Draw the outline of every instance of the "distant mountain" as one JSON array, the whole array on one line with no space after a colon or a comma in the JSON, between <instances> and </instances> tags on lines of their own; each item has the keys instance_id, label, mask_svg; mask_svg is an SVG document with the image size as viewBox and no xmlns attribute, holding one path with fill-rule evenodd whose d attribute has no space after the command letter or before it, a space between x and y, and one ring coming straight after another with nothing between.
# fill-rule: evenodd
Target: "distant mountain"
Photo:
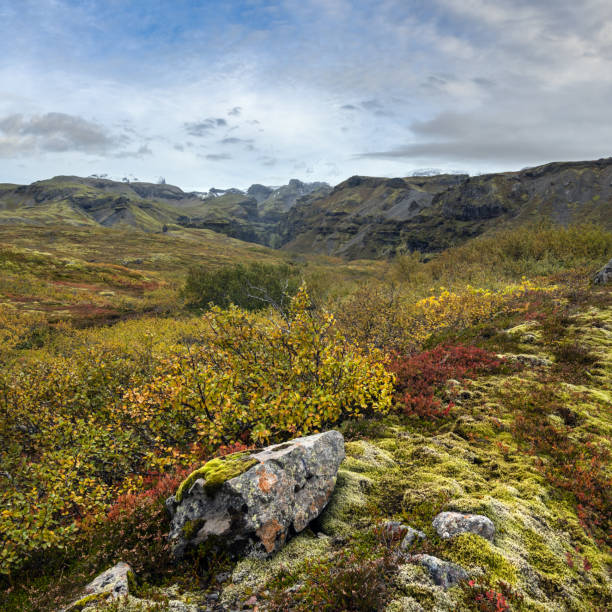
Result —
<instances>
[{"instance_id":1,"label":"distant mountain","mask_svg":"<svg viewBox=\"0 0 612 612\"><path fill-rule=\"evenodd\" d=\"M246 192L238 189L212 189L207 192L185 192L173 185L136 182L128 183L93 177L60 176L26 186L0 183L0 224L41 225L51 224L94 225L137 228L149 232L160 232L181 227L209 229L242 240L299 252L338 255L353 259L386 257L402 250L439 251L500 227L548 220L565 225L575 222L592 222L612 230L612 158L581 162L557 162L523 170L470 177L464 174L423 175L398 178L352 177L333 188L325 183L304 183L295 179L283 186L252 185Z\"/></svg>"},{"instance_id":2,"label":"distant mountain","mask_svg":"<svg viewBox=\"0 0 612 612\"><path fill-rule=\"evenodd\" d=\"M332 190L326 183L303 183L295 179L280 187L269 187L254 185L246 192L233 188L224 190L213 188L207 192L184 192L177 186L139 182L121 182L95 177L60 176L26 185L0 184L0 224L45 225L49 224L98 225L109 227L131 227L150 232L164 231L175 226L210 229L239 239L270 245L275 239L275 229L281 215L286 213L300 197L312 193L323 195Z\"/></svg>"},{"instance_id":3,"label":"distant mountain","mask_svg":"<svg viewBox=\"0 0 612 612\"><path fill-rule=\"evenodd\" d=\"M435 252L505 225L515 225L547 220L564 225L577 222L592 222L612 230L612 157L595 161L577 162L556 162L520 171L475 176L461 175L423 176L391 179L354 176L336 186L329 195L301 200L289 210L279 229L283 248L305 252L313 252L345 256L349 258L371 258L391 255L402 249Z\"/></svg>"}]
</instances>

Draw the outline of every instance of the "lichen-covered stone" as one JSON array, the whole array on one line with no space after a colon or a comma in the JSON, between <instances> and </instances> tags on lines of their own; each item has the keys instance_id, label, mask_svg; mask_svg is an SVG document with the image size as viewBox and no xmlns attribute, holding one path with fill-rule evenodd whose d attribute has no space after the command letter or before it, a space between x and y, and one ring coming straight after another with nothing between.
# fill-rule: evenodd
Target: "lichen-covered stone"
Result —
<instances>
[{"instance_id":1,"label":"lichen-covered stone","mask_svg":"<svg viewBox=\"0 0 612 612\"><path fill-rule=\"evenodd\" d=\"M511 353L507 354L497 354L498 359L503 359L510 362L518 363L527 367L544 367L552 365L552 362L549 358L538 355L526 354L514 354Z\"/></svg>"},{"instance_id":2,"label":"lichen-covered stone","mask_svg":"<svg viewBox=\"0 0 612 612\"><path fill-rule=\"evenodd\" d=\"M387 521L382 524L382 527L388 536L394 540L400 541L399 549L403 552L408 550L416 539L424 539L426 534L403 523L398 521Z\"/></svg>"},{"instance_id":3,"label":"lichen-covered stone","mask_svg":"<svg viewBox=\"0 0 612 612\"><path fill-rule=\"evenodd\" d=\"M134 576L132 570L128 563L120 562L99 575L84 588L83 592L79 598L64 609L71 612L79 612L89 609L94 609L96 606L104 601L126 597L129 593L129 589L130 575Z\"/></svg>"},{"instance_id":4,"label":"lichen-covered stone","mask_svg":"<svg viewBox=\"0 0 612 612\"><path fill-rule=\"evenodd\" d=\"M435 517L432 524L438 534L443 538L451 538L463 533L473 533L491 541L493 540L495 533L495 527L492 521L488 518L484 516L475 514L466 514L455 512L442 512Z\"/></svg>"},{"instance_id":5,"label":"lichen-covered stone","mask_svg":"<svg viewBox=\"0 0 612 612\"><path fill-rule=\"evenodd\" d=\"M179 559L189 546L196 546L213 538L231 550L250 548L251 552L269 555L282 547L290 533L299 533L317 516L327 504L334 489L338 468L344 457L344 439L338 431L328 431L266 448L259 452L240 455L236 470L250 464L247 469L236 474L230 471L225 480L218 478L214 487L207 486L208 477L205 469L200 469L194 478L189 478L176 495L166 501L172 517L170 540L175 556ZM223 472L220 461L214 472L217 476Z\"/></svg>"},{"instance_id":6,"label":"lichen-covered stone","mask_svg":"<svg viewBox=\"0 0 612 612\"><path fill-rule=\"evenodd\" d=\"M612 282L612 258L603 268L602 268L597 272L593 280L593 284L606 284Z\"/></svg>"},{"instance_id":7,"label":"lichen-covered stone","mask_svg":"<svg viewBox=\"0 0 612 612\"><path fill-rule=\"evenodd\" d=\"M450 562L445 561L433 556L425 554L420 554L411 556L411 561L419 564L427 569L435 584L446 589L458 583L463 580L467 580L469 576L467 572L460 566Z\"/></svg>"}]
</instances>

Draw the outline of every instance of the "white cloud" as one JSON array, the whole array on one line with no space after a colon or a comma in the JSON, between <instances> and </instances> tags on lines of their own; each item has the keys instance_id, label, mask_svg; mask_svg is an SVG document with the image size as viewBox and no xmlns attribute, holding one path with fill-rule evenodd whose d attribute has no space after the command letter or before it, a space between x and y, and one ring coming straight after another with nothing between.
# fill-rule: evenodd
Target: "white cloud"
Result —
<instances>
[{"instance_id":1,"label":"white cloud","mask_svg":"<svg viewBox=\"0 0 612 612\"><path fill-rule=\"evenodd\" d=\"M0 149L3 159L1 180L26 182L61 173L125 175L131 173L145 179L160 176L187 189L208 189L211 185L245 187L254 182L280 184L295 175L334 182L352 174L404 175L419 167L503 170L560 158L595 158L607 154L612 137L608 104L612 90L612 5L606 0L586 0L579 4L565 0L433 0L430 4L407 0L349 2L345 0L289 0L249 3L254 20L221 22L221 10L209 22L185 23L176 39L118 38L109 7L94 0L77 4L54 0L20 2L9 0L10 11L3 4L4 34L0 23L0 49L5 60L0 66ZM93 8L103 5L105 18L99 20ZM113 4L124 21L122 2Z\"/></svg>"}]
</instances>

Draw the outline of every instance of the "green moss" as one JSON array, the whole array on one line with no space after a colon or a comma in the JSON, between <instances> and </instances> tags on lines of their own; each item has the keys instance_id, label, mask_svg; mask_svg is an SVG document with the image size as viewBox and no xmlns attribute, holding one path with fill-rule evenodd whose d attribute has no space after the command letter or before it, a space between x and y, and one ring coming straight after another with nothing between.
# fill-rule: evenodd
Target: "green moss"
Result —
<instances>
[{"instance_id":1,"label":"green moss","mask_svg":"<svg viewBox=\"0 0 612 612\"><path fill-rule=\"evenodd\" d=\"M130 569L127 573L128 591L130 594L136 596L138 592L138 585L135 574Z\"/></svg>"},{"instance_id":2,"label":"green moss","mask_svg":"<svg viewBox=\"0 0 612 612\"><path fill-rule=\"evenodd\" d=\"M182 534L185 540L191 540L197 533L203 525L205 521L202 519L198 519L194 520L187 520L182 528Z\"/></svg>"},{"instance_id":3,"label":"green moss","mask_svg":"<svg viewBox=\"0 0 612 612\"><path fill-rule=\"evenodd\" d=\"M240 475L255 465L259 463L257 459L251 459L251 452L241 452L213 459L209 461L201 467L190 474L179 486L175 495L176 502L180 502L185 494L196 481L201 478L205 480L204 488L207 492L212 493L217 490L224 482Z\"/></svg>"},{"instance_id":4,"label":"green moss","mask_svg":"<svg viewBox=\"0 0 612 612\"><path fill-rule=\"evenodd\" d=\"M543 536L531 530L525 530L522 535L522 540L528 555L528 560L531 565L540 572L549 576L557 576L561 574L567 573L567 566L559 556L553 553L550 547L550 542L547 542Z\"/></svg>"},{"instance_id":5,"label":"green moss","mask_svg":"<svg viewBox=\"0 0 612 612\"><path fill-rule=\"evenodd\" d=\"M345 452L347 457L352 457L357 458L361 457L364 453L364 448L361 441L352 441L345 444Z\"/></svg>"},{"instance_id":6,"label":"green moss","mask_svg":"<svg viewBox=\"0 0 612 612\"><path fill-rule=\"evenodd\" d=\"M485 539L478 535L469 533L465 533L453 538L448 542L448 546L445 550L449 559L465 567L480 567L494 580L501 580L513 585L517 582L516 568Z\"/></svg>"},{"instance_id":7,"label":"green moss","mask_svg":"<svg viewBox=\"0 0 612 612\"><path fill-rule=\"evenodd\" d=\"M110 593L108 592L95 593L84 597L80 599L73 604L68 608L72 612L81 612L85 608L90 605L95 603L105 601L108 597Z\"/></svg>"}]
</instances>

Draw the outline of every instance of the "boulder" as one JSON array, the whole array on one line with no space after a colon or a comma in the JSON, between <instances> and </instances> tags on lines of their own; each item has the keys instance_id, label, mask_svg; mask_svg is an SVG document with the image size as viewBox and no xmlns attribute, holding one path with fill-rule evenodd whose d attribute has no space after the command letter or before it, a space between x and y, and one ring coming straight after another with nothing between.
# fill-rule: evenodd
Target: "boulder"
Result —
<instances>
[{"instance_id":1,"label":"boulder","mask_svg":"<svg viewBox=\"0 0 612 612\"><path fill-rule=\"evenodd\" d=\"M411 557L411 562L420 564L427 569L435 584L446 589L461 581L468 579L468 574L462 567L453 563L445 561L433 556L424 554L418 554Z\"/></svg>"},{"instance_id":2,"label":"boulder","mask_svg":"<svg viewBox=\"0 0 612 612\"><path fill-rule=\"evenodd\" d=\"M127 597L129 593L129 583L133 576L132 568L126 563L120 561L116 565L99 575L85 587L80 597L66 608L65 612L72 611L77 612L81 612L82 610L95 609L97 605L112 599Z\"/></svg>"},{"instance_id":3,"label":"boulder","mask_svg":"<svg viewBox=\"0 0 612 612\"><path fill-rule=\"evenodd\" d=\"M597 272L593 280L593 284L606 284L612 282L612 258L606 265Z\"/></svg>"},{"instance_id":4,"label":"boulder","mask_svg":"<svg viewBox=\"0 0 612 612\"><path fill-rule=\"evenodd\" d=\"M473 533L491 541L493 540L495 532L495 527L492 521L488 518L482 515L466 514L455 512L442 512L435 517L432 524L441 538L450 538L458 535L462 533Z\"/></svg>"},{"instance_id":5,"label":"boulder","mask_svg":"<svg viewBox=\"0 0 612 612\"><path fill-rule=\"evenodd\" d=\"M166 504L172 518L169 538L175 558L181 558L188 548L210 540L211 545L221 545L235 555L247 551L252 554L266 556L280 549L291 534L300 532L325 508L335 487L337 471L345 455L343 436L337 431L329 431L265 448L258 452L236 454L210 461L186 479Z\"/></svg>"}]
</instances>

